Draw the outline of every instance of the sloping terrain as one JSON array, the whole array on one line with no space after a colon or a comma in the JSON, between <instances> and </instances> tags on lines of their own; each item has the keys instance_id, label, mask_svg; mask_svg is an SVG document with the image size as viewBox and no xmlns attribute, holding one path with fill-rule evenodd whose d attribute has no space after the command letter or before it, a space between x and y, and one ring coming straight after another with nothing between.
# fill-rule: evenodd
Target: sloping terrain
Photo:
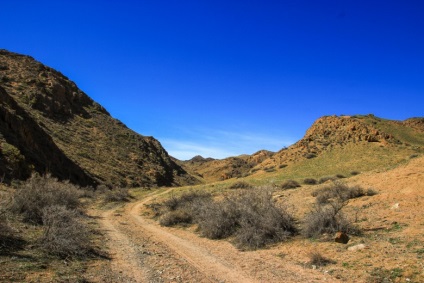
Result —
<instances>
[{"instance_id":1,"label":"sloping terrain","mask_svg":"<svg viewBox=\"0 0 424 283\"><path fill-rule=\"evenodd\" d=\"M93 185L101 183L110 185L131 186L166 186L186 184L197 182L187 172L174 162L156 139L140 135L129 129L119 121L112 118L106 110L87 96L71 81L60 73L34 60L33 58L1 50L0 57L0 177L6 181L16 178L25 179L34 170L42 174L48 172L61 179L68 179L80 185Z\"/></svg>"},{"instance_id":2,"label":"sloping terrain","mask_svg":"<svg viewBox=\"0 0 424 283\"><path fill-rule=\"evenodd\" d=\"M201 180L208 182L219 181L234 178L246 177L252 168L259 164L266 159L272 157L275 153L265 150L261 150L251 155L242 155L234 157L231 157L219 160L220 159L205 158L198 156L186 161L180 161L180 164L189 172L196 176Z\"/></svg>"},{"instance_id":3,"label":"sloping terrain","mask_svg":"<svg viewBox=\"0 0 424 283\"><path fill-rule=\"evenodd\" d=\"M381 119L372 115L365 116L325 116L318 119L307 131L304 137L293 145L286 149L280 151L271 157L265 160L254 169L258 170L268 168L278 168L308 159L312 159L318 156L335 150L339 150L348 147L352 150L357 146L356 159L360 159L363 156L364 148L371 147L380 147L388 153L393 151L420 152L424 151L424 136L422 129L424 118L413 118L403 121L397 121Z\"/></svg>"}]
</instances>

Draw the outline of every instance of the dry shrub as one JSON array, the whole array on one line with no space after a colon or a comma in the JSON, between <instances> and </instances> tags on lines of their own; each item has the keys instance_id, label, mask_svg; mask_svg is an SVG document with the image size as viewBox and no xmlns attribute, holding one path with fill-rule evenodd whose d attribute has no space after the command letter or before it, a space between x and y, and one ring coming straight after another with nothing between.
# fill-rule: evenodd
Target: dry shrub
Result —
<instances>
[{"instance_id":1,"label":"dry shrub","mask_svg":"<svg viewBox=\"0 0 424 283\"><path fill-rule=\"evenodd\" d=\"M350 187L344 184L337 182L335 182L330 186L323 187L312 192L312 196L316 197L316 202L319 204L323 204L327 203L332 199L337 198L343 201L368 195L369 190L370 196L374 192L371 188L366 192L361 186L356 186Z\"/></svg>"},{"instance_id":2,"label":"dry shrub","mask_svg":"<svg viewBox=\"0 0 424 283\"><path fill-rule=\"evenodd\" d=\"M337 177L333 176L326 176L319 179L319 184L325 183L326 182L330 180L333 181L337 179Z\"/></svg>"},{"instance_id":3,"label":"dry shrub","mask_svg":"<svg viewBox=\"0 0 424 283\"><path fill-rule=\"evenodd\" d=\"M115 189L106 190L106 192L104 194L104 201L107 202L126 202L130 200L132 198L127 188L113 188Z\"/></svg>"},{"instance_id":4,"label":"dry shrub","mask_svg":"<svg viewBox=\"0 0 424 283\"><path fill-rule=\"evenodd\" d=\"M250 184L244 181L240 181L238 182L237 182L233 184L228 188L232 189L250 189L254 187Z\"/></svg>"},{"instance_id":5,"label":"dry shrub","mask_svg":"<svg viewBox=\"0 0 424 283\"><path fill-rule=\"evenodd\" d=\"M69 209L75 209L80 207L79 197L81 192L78 187L68 182L60 182L56 179L48 175L44 176L34 175L29 179L20 187L16 190L11 208L12 211L22 214L24 221L38 224L42 224L43 209L48 206L57 205L63 206Z\"/></svg>"},{"instance_id":6,"label":"dry shrub","mask_svg":"<svg viewBox=\"0 0 424 283\"><path fill-rule=\"evenodd\" d=\"M349 233L357 234L357 228L353 226L349 220L345 217L341 210L343 205L339 204L339 206L333 206L329 205L323 206L319 205L315 205L313 209L310 213L305 216L303 226L302 233L305 237L309 238L313 238L326 233L331 234L335 233L339 231L343 231Z\"/></svg>"},{"instance_id":7,"label":"dry shrub","mask_svg":"<svg viewBox=\"0 0 424 283\"><path fill-rule=\"evenodd\" d=\"M64 206L56 205L43 208L42 215L42 219L44 227L44 232L40 240L40 245L47 253L64 258L86 256L91 252L90 239L90 232L87 226L82 220L79 212L75 210L71 210Z\"/></svg>"},{"instance_id":8,"label":"dry shrub","mask_svg":"<svg viewBox=\"0 0 424 283\"><path fill-rule=\"evenodd\" d=\"M364 195L363 193L363 189L357 186L353 187L349 187L343 184L335 182L332 186L319 189L313 192L312 195L316 197L316 203L311 212L304 217L302 233L306 237L316 237L322 234L327 233L331 234L340 231L352 234L360 234L359 229L350 222L343 214L342 210L348 203L349 199Z\"/></svg>"},{"instance_id":9,"label":"dry shrub","mask_svg":"<svg viewBox=\"0 0 424 283\"><path fill-rule=\"evenodd\" d=\"M238 226L238 220L240 217L240 213L231 199L225 198L224 200L218 201L207 202L200 208L199 213L196 218L196 222L198 225L198 230L200 231L201 235L211 239L221 239L226 238L234 234Z\"/></svg>"},{"instance_id":10,"label":"dry shrub","mask_svg":"<svg viewBox=\"0 0 424 283\"><path fill-rule=\"evenodd\" d=\"M238 224L239 228L235 235L235 242L239 248L244 248L255 249L263 247L269 244L286 240L296 232L296 229L294 223L294 219L282 205L278 205L272 198L272 192L264 190L258 193L256 192L252 192L248 194L240 195L235 197L235 202L237 205L241 216L238 220Z\"/></svg>"},{"instance_id":11,"label":"dry shrub","mask_svg":"<svg viewBox=\"0 0 424 283\"><path fill-rule=\"evenodd\" d=\"M155 212L156 216L161 216L159 220L160 224L164 226L172 226L178 224L188 224L193 222L194 216L198 215L206 202L210 201L211 197L210 193L198 192L193 191L191 192L185 193L179 196L172 195L172 196L161 204L153 204L151 205Z\"/></svg>"},{"instance_id":12,"label":"dry shrub","mask_svg":"<svg viewBox=\"0 0 424 283\"><path fill-rule=\"evenodd\" d=\"M285 190L286 189L295 189L293 188L301 187L301 186L297 181L291 180L287 180L287 181L283 183L280 187Z\"/></svg>"},{"instance_id":13,"label":"dry shrub","mask_svg":"<svg viewBox=\"0 0 424 283\"><path fill-rule=\"evenodd\" d=\"M269 189L258 188L258 190L238 191L232 192L230 195L218 200L213 200L209 194L193 192L176 197L174 196L163 203L165 211L159 221L161 225L167 226L184 223L196 223L199 231L201 235L211 239L221 239L234 236L234 242L240 248L257 249L271 243L285 240L296 232L293 218L283 206L276 204L272 198L272 191Z\"/></svg>"},{"instance_id":14,"label":"dry shrub","mask_svg":"<svg viewBox=\"0 0 424 283\"><path fill-rule=\"evenodd\" d=\"M305 179L304 179L303 183L309 185L314 185L318 183L319 182L315 179L311 178L307 178Z\"/></svg>"},{"instance_id":15,"label":"dry shrub","mask_svg":"<svg viewBox=\"0 0 424 283\"><path fill-rule=\"evenodd\" d=\"M325 266L329 264L333 264L336 263L336 262L323 256L322 254L316 251L309 253L309 257L310 259L309 263L311 266L313 265L317 267Z\"/></svg>"},{"instance_id":16,"label":"dry shrub","mask_svg":"<svg viewBox=\"0 0 424 283\"><path fill-rule=\"evenodd\" d=\"M271 191L269 190L263 190L259 191L251 191L241 194L233 194L223 200L211 202L207 204L198 219L199 229L202 235L213 239L224 238L235 235L234 243L240 248L256 249L263 247L268 244L285 240L296 232L294 225L294 220L284 207L278 205L273 201Z\"/></svg>"},{"instance_id":17,"label":"dry shrub","mask_svg":"<svg viewBox=\"0 0 424 283\"><path fill-rule=\"evenodd\" d=\"M174 211L170 211L161 216L159 220L160 225L165 226L173 226L179 224L187 224L192 223L192 217L187 211L181 210L176 210Z\"/></svg>"}]
</instances>

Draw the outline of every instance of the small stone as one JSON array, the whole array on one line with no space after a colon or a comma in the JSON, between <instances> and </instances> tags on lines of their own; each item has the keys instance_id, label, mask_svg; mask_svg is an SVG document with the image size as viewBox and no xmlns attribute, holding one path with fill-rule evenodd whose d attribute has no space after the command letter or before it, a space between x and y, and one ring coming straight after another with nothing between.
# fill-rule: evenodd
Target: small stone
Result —
<instances>
[{"instance_id":1,"label":"small stone","mask_svg":"<svg viewBox=\"0 0 424 283\"><path fill-rule=\"evenodd\" d=\"M349 240L349 236L346 233L342 232L337 232L335 238L335 242L340 243L347 244Z\"/></svg>"},{"instance_id":2,"label":"small stone","mask_svg":"<svg viewBox=\"0 0 424 283\"><path fill-rule=\"evenodd\" d=\"M347 249L347 250L351 251L355 251L364 249L367 247L363 244L357 244L359 245L352 246Z\"/></svg>"}]
</instances>

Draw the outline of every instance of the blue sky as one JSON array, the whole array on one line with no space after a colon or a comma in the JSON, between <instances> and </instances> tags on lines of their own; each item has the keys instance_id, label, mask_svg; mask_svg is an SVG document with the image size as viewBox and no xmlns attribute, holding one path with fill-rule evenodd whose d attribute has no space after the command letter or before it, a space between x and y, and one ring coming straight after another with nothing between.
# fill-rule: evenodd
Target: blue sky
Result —
<instances>
[{"instance_id":1,"label":"blue sky","mask_svg":"<svg viewBox=\"0 0 424 283\"><path fill-rule=\"evenodd\" d=\"M355 1L305 1L301 0L281 1L208 1L133 1L89 0L23 1L2 1L0 12L0 48L29 55L65 74L92 98L101 104L115 117L137 132L157 138L171 155L181 159L188 159L198 154L218 158L256 152L261 149L276 151L300 139L314 120L323 115L358 114L374 114L381 117L400 120L415 116L423 116L424 102L424 1L417 0Z\"/></svg>"}]
</instances>

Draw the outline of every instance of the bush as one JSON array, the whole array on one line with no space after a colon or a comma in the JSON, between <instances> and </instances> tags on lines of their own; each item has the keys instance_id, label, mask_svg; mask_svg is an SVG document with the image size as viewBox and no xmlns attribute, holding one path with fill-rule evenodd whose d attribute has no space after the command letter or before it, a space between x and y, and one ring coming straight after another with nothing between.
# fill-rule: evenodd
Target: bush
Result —
<instances>
[{"instance_id":1,"label":"bush","mask_svg":"<svg viewBox=\"0 0 424 283\"><path fill-rule=\"evenodd\" d=\"M293 189L298 187L302 187L301 186L297 181L291 180L287 180L287 181L283 183L280 187L282 188L280 189Z\"/></svg>"},{"instance_id":2,"label":"bush","mask_svg":"<svg viewBox=\"0 0 424 283\"><path fill-rule=\"evenodd\" d=\"M371 188L370 188L366 191L366 195L369 196L373 196L379 193L375 190Z\"/></svg>"},{"instance_id":3,"label":"bush","mask_svg":"<svg viewBox=\"0 0 424 283\"><path fill-rule=\"evenodd\" d=\"M353 176L360 174L360 172L358 171L352 171L349 173Z\"/></svg>"},{"instance_id":4,"label":"bush","mask_svg":"<svg viewBox=\"0 0 424 283\"><path fill-rule=\"evenodd\" d=\"M48 206L57 205L64 206L68 209L77 209L80 205L79 199L80 191L77 187L67 182L60 182L48 175L42 176L33 175L32 177L25 182L22 186L18 188L14 196L14 199L11 207L12 211L22 214L24 221L38 224L42 224L43 209Z\"/></svg>"},{"instance_id":5,"label":"bush","mask_svg":"<svg viewBox=\"0 0 424 283\"><path fill-rule=\"evenodd\" d=\"M309 255L310 260L309 263L311 266L313 265L317 267L325 266L329 264L333 264L336 262L332 260L325 257L320 253L315 251L316 252L311 252Z\"/></svg>"},{"instance_id":6,"label":"bush","mask_svg":"<svg viewBox=\"0 0 424 283\"><path fill-rule=\"evenodd\" d=\"M341 211L342 205L340 204L336 206L326 205L328 206L315 205L312 211L308 214L306 216L304 220L302 232L303 235L308 238L316 237L322 234L327 233L331 234L335 233L339 231L343 231L347 233L357 233L357 228L352 225L349 220L345 217Z\"/></svg>"},{"instance_id":7,"label":"bush","mask_svg":"<svg viewBox=\"0 0 424 283\"><path fill-rule=\"evenodd\" d=\"M230 199L226 198L220 201L215 201L204 203L199 212L200 212L196 218L196 221L201 235L211 239L221 239L226 238L234 234L239 226L238 221L240 218L240 212L235 205L235 203Z\"/></svg>"},{"instance_id":8,"label":"bush","mask_svg":"<svg viewBox=\"0 0 424 283\"><path fill-rule=\"evenodd\" d=\"M239 227L235 234L235 243L240 248L257 249L273 243L286 240L296 232L296 229L294 223L294 218L289 214L285 208L276 204L272 198L271 191L261 191L260 193L254 192L247 194L236 196L234 200L239 211L240 217L237 223Z\"/></svg>"},{"instance_id":9,"label":"bush","mask_svg":"<svg viewBox=\"0 0 424 283\"><path fill-rule=\"evenodd\" d=\"M90 241L90 233L88 228L82 220L78 211L68 209L64 206L56 205L43 208L42 220L44 227L44 231L40 241L40 245L47 253L64 258L80 256L85 256L91 252Z\"/></svg>"},{"instance_id":10,"label":"bush","mask_svg":"<svg viewBox=\"0 0 424 283\"><path fill-rule=\"evenodd\" d=\"M347 200L364 196L367 194L361 186L356 186L350 187L341 183L335 182L331 186L327 186L316 190L312 192L312 196L316 197L316 202L319 204L323 204L328 203L330 199L338 198L342 201L347 201Z\"/></svg>"},{"instance_id":11,"label":"bush","mask_svg":"<svg viewBox=\"0 0 424 283\"><path fill-rule=\"evenodd\" d=\"M326 182L330 180L334 181L335 180L338 178L334 176L326 176L319 179L319 184L325 183Z\"/></svg>"},{"instance_id":12,"label":"bush","mask_svg":"<svg viewBox=\"0 0 424 283\"><path fill-rule=\"evenodd\" d=\"M307 178L303 180L304 184L310 185L314 185L318 183L316 179L311 178Z\"/></svg>"},{"instance_id":13,"label":"bush","mask_svg":"<svg viewBox=\"0 0 424 283\"><path fill-rule=\"evenodd\" d=\"M317 155L314 153L308 153L304 156L308 159L311 159L316 157Z\"/></svg>"},{"instance_id":14,"label":"bush","mask_svg":"<svg viewBox=\"0 0 424 283\"><path fill-rule=\"evenodd\" d=\"M293 218L284 207L278 205L273 201L271 190L265 189L260 191L254 190L234 192L225 198L218 200L212 200L210 194L191 193L177 197L172 197L162 205L167 209L160 219L161 225L169 226L181 223L196 223L199 231L201 235L211 239L221 239L233 236L235 244L240 248L256 249L271 243L285 240L296 232Z\"/></svg>"},{"instance_id":15,"label":"bush","mask_svg":"<svg viewBox=\"0 0 424 283\"><path fill-rule=\"evenodd\" d=\"M281 164L278 166L280 170L281 169L284 168L288 166L287 164Z\"/></svg>"},{"instance_id":16,"label":"bush","mask_svg":"<svg viewBox=\"0 0 424 283\"><path fill-rule=\"evenodd\" d=\"M337 178L339 179L346 178L345 176L341 174L337 174L336 177Z\"/></svg>"},{"instance_id":17,"label":"bush","mask_svg":"<svg viewBox=\"0 0 424 283\"><path fill-rule=\"evenodd\" d=\"M104 201L107 202L126 202L130 200L131 198L131 196L127 188L113 188L115 189L108 190L105 192L104 197Z\"/></svg>"},{"instance_id":18,"label":"bush","mask_svg":"<svg viewBox=\"0 0 424 283\"><path fill-rule=\"evenodd\" d=\"M186 223L187 224L192 223L192 216L186 211L180 210L176 210L174 211L170 211L166 213L161 217L159 221L160 225L165 226L172 226L178 224Z\"/></svg>"},{"instance_id":19,"label":"bush","mask_svg":"<svg viewBox=\"0 0 424 283\"><path fill-rule=\"evenodd\" d=\"M254 187L250 184L246 182L242 181L238 182L237 182L233 184L228 188L233 189L250 189Z\"/></svg>"},{"instance_id":20,"label":"bush","mask_svg":"<svg viewBox=\"0 0 424 283\"><path fill-rule=\"evenodd\" d=\"M340 231L353 234L359 234L360 232L358 228L352 225L350 221L346 218L342 212L343 207L347 205L349 199L358 197L364 195L363 189L357 186L353 187L349 187L340 183L335 183L330 187L324 187L313 192L312 195L316 197L316 203L312 211L304 217L302 233L305 237L316 237L319 235L326 233L334 233Z\"/></svg>"}]
</instances>

